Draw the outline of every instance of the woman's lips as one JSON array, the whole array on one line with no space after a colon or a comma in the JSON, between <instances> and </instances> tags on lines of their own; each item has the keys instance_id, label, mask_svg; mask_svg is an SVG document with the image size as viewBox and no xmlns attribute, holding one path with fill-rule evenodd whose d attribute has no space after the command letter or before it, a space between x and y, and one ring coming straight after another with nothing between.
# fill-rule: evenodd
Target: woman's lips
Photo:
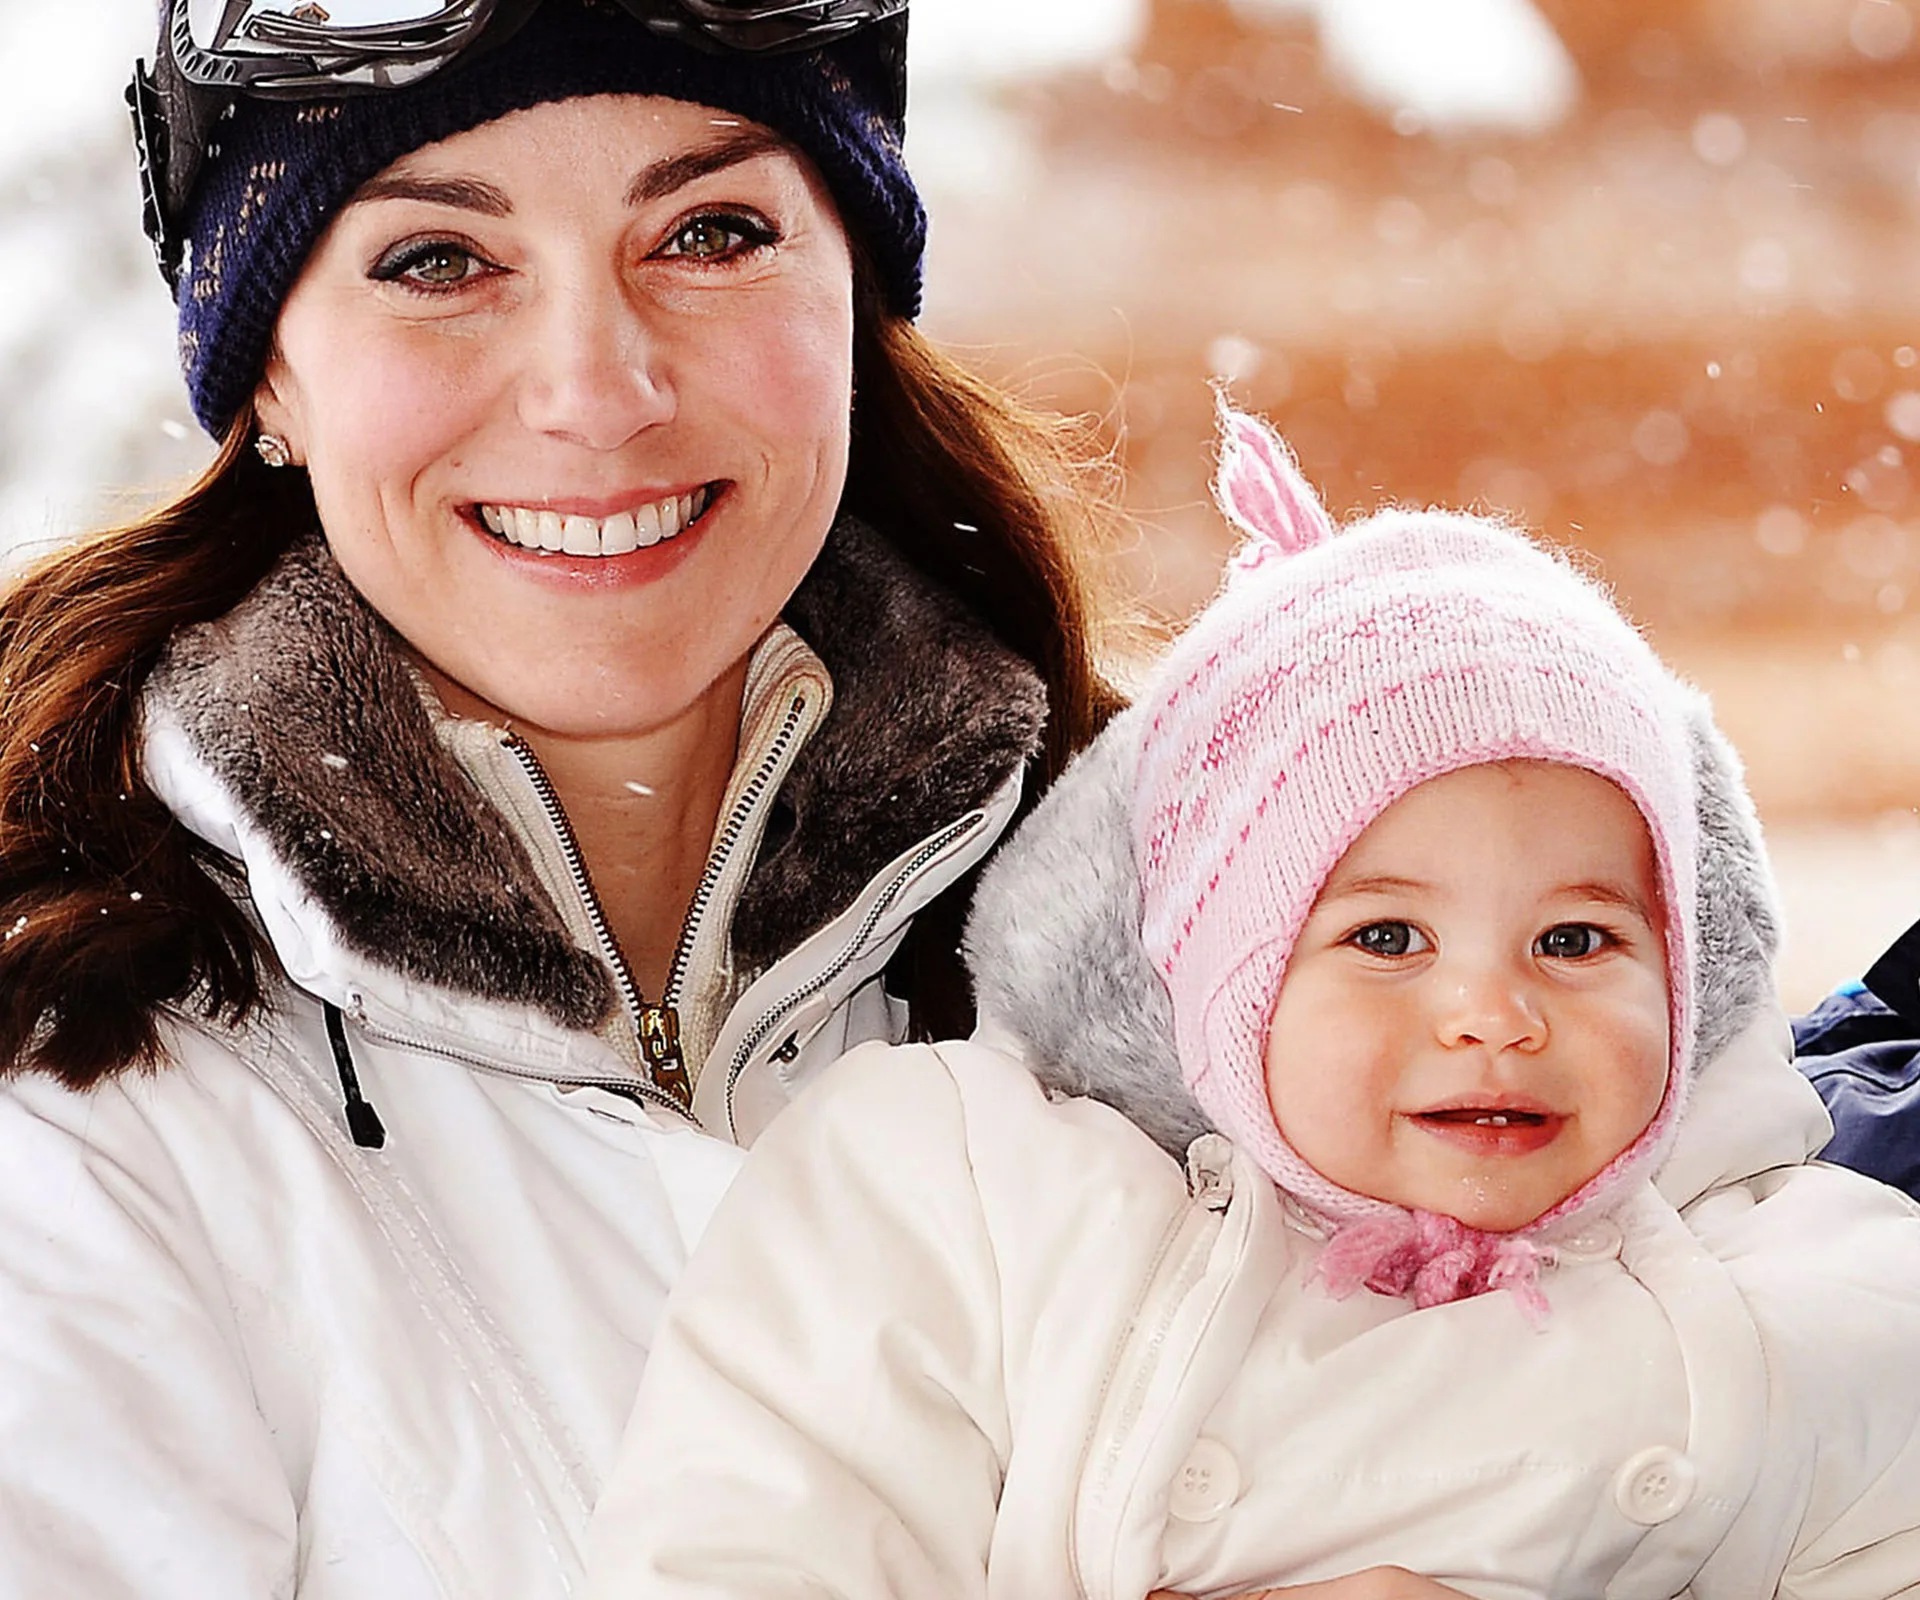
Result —
<instances>
[{"instance_id":1,"label":"woman's lips","mask_svg":"<svg viewBox=\"0 0 1920 1600\"><path fill-rule=\"evenodd\" d=\"M1480 1106L1476 1107L1447 1107L1411 1114L1409 1120L1432 1135L1470 1153L1490 1157L1524 1156L1545 1148L1557 1138L1567 1119L1563 1115L1541 1110Z\"/></svg>"},{"instance_id":2,"label":"woman's lips","mask_svg":"<svg viewBox=\"0 0 1920 1600\"><path fill-rule=\"evenodd\" d=\"M474 519L495 539L518 548L546 555L599 559L628 555L675 539L704 516L716 498L718 486L707 484L688 492L601 517L502 503L480 503L474 507Z\"/></svg>"}]
</instances>

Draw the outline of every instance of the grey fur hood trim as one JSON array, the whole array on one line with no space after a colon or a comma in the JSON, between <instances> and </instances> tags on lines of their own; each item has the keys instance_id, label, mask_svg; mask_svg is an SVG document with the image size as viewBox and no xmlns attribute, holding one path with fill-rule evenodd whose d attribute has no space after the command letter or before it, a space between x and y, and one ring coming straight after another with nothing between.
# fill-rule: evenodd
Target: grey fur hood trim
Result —
<instances>
[{"instance_id":1,"label":"grey fur hood trim","mask_svg":"<svg viewBox=\"0 0 1920 1600\"><path fill-rule=\"evenodd\" d=\"M441 747L396 638L347 581L321 539L303 536L245 600L222 618L178 633L147 684L148 706L171 718L355 954L414 980L497 1003L527 1005L568 1027L597 1027L617 1002L601 961L574 946L515 834ZM747 966L773 959L831 920L871 877L914 841L984 803L1032 754L1045 718L1044 692L1036 675L862 524L842 521L791 605L788 620L828 666L836 688L831 713L796 761L735 917L735 949Z\"/></svg>"},{"instance_id":2,"label":"grey fur hood trim","mask_svg":"<svg viewBox=\"0 0 1920 1600\"><path fill-rule=\"evenodd\" d=\"M1141 903L1132 850L1131 804L1141 739L1138 710L1119 716L1058 781L991 862L979 885L967 930L966 951L983 1025L1007 1028L1022 1041L1034 1072L1048 1088L1109 1103L1177 1158L1211 1125L1182 1082L1176 1056L1171 1005L1139 942ZM1690 720L1699 826L1698 965L1695 977L1695 1071L1710 1062L1773 1001L1771 965L1780 937L1776 893L1738 759L1715 726L1706 699L1691 696Z\"/></svg>"}]
</instances>

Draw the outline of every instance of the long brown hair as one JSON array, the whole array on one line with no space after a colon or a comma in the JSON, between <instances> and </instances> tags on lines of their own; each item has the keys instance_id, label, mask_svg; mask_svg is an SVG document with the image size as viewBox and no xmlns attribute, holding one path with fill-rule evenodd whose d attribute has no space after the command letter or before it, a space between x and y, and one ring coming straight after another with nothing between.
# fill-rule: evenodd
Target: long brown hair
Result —
<instances>
[{"instance_id":1,"label":"long brown hair","mask_svg":"<svg viewBox=\"0 0 1920 1600\"><path fill-rule=\"evenodd\" d=\"M1094 447L1091 427L1080 420L1041 413L973 374L903 320L885 314L871 277L856 258L855 374L857 397L846 506L892 538L906 557L988 623L1001 640L1036 668L1047 686L1050 716L1023 812L1119 708L1120 698L1099 672L1097 635L1104 608L1094 584L1095 558L1111 545L1112 505L1104 455ZM916 1038L958 1037L972 1031L972 996L958 947L972 885L968 880L918 914L887 975L890 989L907 1001Z\"/></svg>"},{"instance_id":2,"label":"long brown hair","mask_svg":"<svg viewBox=\"0 0 1920 1600\"><path fill-rule=\"evenodd\" d=\"M136 705L146 678L175 630L222 615L242 599L316 515L304 473L268 471L251 450L252 416L242 415L207 472L175 500L130 525L95 535L30 568L0 594L0 1074L39 1069L81 1088L130 1066L159 1064L159 1022L170 1009L236 1023L263 1002L273 955L231 897L233 865L182 827L143 781ZM909 560L959 596L1046 680L1053 703L1039 777L1049 780L1116 707L1095 666L1091 602L1080 555L1100 512L1076 475L1071 427L1025 409L933 349L909 324L884 312L863 271L855 351L859 404L846 504L889 535ZM957 948L963 895L925 913L888 976L925 1034L964 1030L971 1011Z\"/></svg>"},{"instance_id":3,"label":"long brown hair","mask_svg":"<svg viewBox=\"0 0 1920 1600\"><path fill-rule=\"evenodd\" d=\"M137 701L141 686L174 630L225 613L255 585L314 512L303 487L275 480L249 449L251 412L237 419L215 463L177 499L130 525L101 532L29 569L0 596L0 1071L33 1066L80 1087L122 1066L155 1060L158 1018L167 1007L184 1004L236 1021L259 1002L264 948L228 893L229 864L178 824L144 782L138 760Z\"/></svg>"}]
</instances>

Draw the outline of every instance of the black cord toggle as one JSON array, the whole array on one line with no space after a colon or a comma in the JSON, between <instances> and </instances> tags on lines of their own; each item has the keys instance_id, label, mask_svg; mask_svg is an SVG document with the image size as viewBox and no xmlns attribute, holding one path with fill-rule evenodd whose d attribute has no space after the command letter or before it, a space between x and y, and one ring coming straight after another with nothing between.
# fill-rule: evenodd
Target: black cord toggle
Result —
<instances>
[{"instance_id":1,"label":"black cord toggle","mask_svg":"<svg viewBox=\"0 0 1920 1600\"><path fill-rule=\"evenodd\" d=\"M343 1093L346 1120L356 1145L362 1148L377 1150L384 1148L387 1136L383 1124L374 1107L363 1097L346 1038L343 1013L334 1004L323 1002L326 1027Z\"/></svg>"}]
</instances>

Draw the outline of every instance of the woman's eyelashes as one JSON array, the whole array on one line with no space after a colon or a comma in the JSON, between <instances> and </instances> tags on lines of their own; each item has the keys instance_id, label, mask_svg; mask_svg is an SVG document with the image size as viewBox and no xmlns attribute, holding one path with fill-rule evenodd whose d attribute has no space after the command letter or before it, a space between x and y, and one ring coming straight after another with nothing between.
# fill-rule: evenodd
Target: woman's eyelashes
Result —
<instances>
[{"instance_id":1,"label":"woman's eyelashes","mask_svg":"<svg viewBox=\"0 0 1920 1600\"><path fill-rule=\"evenodd\" d=\"M408 238L387 247L367 269L368 279L425 295L447 295L508 271L467 238L438 236ZM676 221L647 259L718 267L741 263L778 244L782 236L776 226L754 211L736 209L706 209Z\"/></svg>"},{"instance_id":2,"label":"woman's eyelashes","mask_svg":"<svg viewBox=\"0 0 1920 1600\"><path fill-rule=\"evenodd\" d=\"M765 218L751 211L732 209L707 209L680 220L670 230L653 255L659 259L679 259L704 263L726 263L746 258L780 242L779 230Z\"/></svg>"},{"instance_id":3,"label":"woman's eyelashes","mask_svg":"<svg viewBox=\"0 0 1920 1600\"><path fill-rule=\"evenodd\" d=\"M427 239L408 239L386 249L368 269L367 276L375 282L390 282L423 295L451 293L502 270L468 241L439 237Z\"/></svg>"}]
</instances>

